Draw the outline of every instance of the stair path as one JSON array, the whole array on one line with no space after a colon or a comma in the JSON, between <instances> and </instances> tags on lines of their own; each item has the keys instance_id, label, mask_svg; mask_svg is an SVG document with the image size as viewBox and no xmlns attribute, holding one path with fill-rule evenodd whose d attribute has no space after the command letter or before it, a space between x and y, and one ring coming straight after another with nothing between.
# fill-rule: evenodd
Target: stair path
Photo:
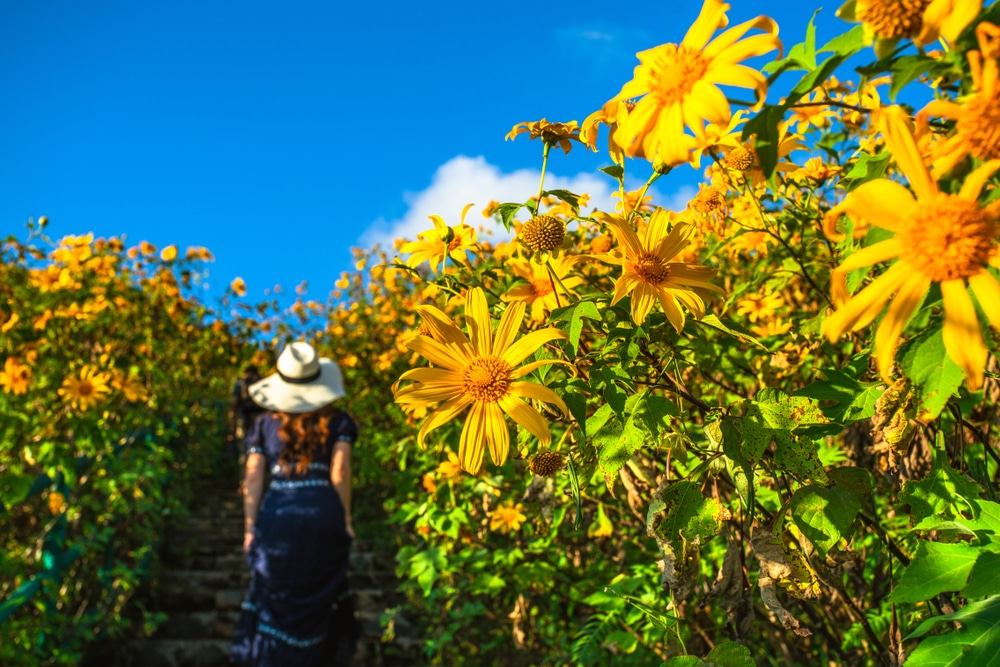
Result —
<instances>
[{"instance_id":1,"label":"stair path","mask_svg":"<svg viewBox=\"0 0 1000 667\"><path fill-rule=\"evenodd\" d=\"M242 549L243 523L241 498L230 484L214 484L197 495L196 504L184 526L169 534L163 557L163 570L146 605L148 610L164 612L168 618L150 638L130 641L125 648L121 667L224 667L250 576L248 565ZM398 667L422 664L421 646L414 627L397 614L393 623L394 636L390 642L383 643L382 615L388 609L403 604L403 598L396 590L394 554L372 551L363 543L355 541L350 557L349 577L355 597L356 614L363 627L363 636L354 658L353 667Z\"/></svg>"}]
</instances>

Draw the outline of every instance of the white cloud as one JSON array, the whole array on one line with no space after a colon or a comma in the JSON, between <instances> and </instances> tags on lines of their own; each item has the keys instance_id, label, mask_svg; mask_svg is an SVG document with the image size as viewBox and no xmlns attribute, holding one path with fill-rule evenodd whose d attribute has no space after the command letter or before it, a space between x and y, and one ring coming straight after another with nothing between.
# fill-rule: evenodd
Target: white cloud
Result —
<instances>
[{"instance_id":1,"label":"white cloud","mask_svg":"<svg viewBox=\"0 0 1000 667\"><path fill-rule=\"evenodd\" d=\"M428 188L420 192L404 194L404 201L410 206L402 219L391 221L379 220L367 229L359 240L363 248L378 243L384 248L391 248L396 238L415 239L417 234L432 227L428 216L438 214L450 225L458 225L462 209L469 203L475 204L466 217L466 224L492 226L492 221L483 217L481 213L491 200L502 202L523 202L538 194L540 172L535 169L523 169L505 173L482 157L457 156L439 167L436 171ZM569 178L550 173L546 175L546 190L563 189L579 194L586 193L591 197L590 206L614 210L610 198L612 182L602 174L580 174ZM497 225L496 235L504 233L503 226Z\"/></svg>"},{"instance_id":2,"label":"white cloud","mask_svg":"<svg viewBox=\"0 0 1000 667\"><path fill-rule=\"evenodd\" d=\"M521 169L506 173L482 157L457 156L439 167L433 176L430 186L423 191L404 193L404 200L408 205L408 210L401 219L390 221L381 219L373 223L359 238L361 247L371 247L377 243L390 252L396 238L415 239L417 234L432 227L429 215L439 214L449 226L459 224L462 209L469 203L475 204L466 216L466 223L475 227L484 226L494 230L494 239L506 238L507 234L501 225L483 217L481 212L491 200L502 202L523 202L538 194L540 172L536 169ZM596 209L613 211L616 200L611 197L614 182L605 175L597 173L581 173L574 176L560 176L548 171L545 186L547 190L564 189L574 193L591 195L588 206L583 210L588 213ZM676 210L682 210L697 190L685 184L673 193L662 195L653 188L649 191L655 203ZM631 188L641 187L641 184L626 183Z\"/></svg>"}]
</instances>

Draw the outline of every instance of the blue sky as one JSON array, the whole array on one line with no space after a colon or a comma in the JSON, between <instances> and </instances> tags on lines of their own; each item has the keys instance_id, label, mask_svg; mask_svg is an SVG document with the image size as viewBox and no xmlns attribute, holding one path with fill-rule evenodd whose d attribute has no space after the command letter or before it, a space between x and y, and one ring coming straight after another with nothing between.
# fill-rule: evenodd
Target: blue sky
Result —
<instances>
[{"instance_id":1,"label":"blue sky","mask_svg":"<svg viewBox=\"0 0 1000 667\"><path fill-rule=\"evenodd\" d=\"M525 200L537 190L541 146L523 136L512 142L503 139L516 122L541 119L582 121L630 79L637 51L682 38L701 6L693 2L654 2L624 5L589 0L568 5L541 5L535 2L291 2L180 0L169 3L109 1L97 3L8 1L0 4L0 84L5 102L0 108L0 235L22 234L28 217L49 216L51 236L92 232L99 236L126 235L129 243L205 245L217 256L211 270L211 296L237 275L246 279L253 300L278 283L290 290L305 279L312 298L324 299L342 270L352 269L350 248L393 236L393 231L429 228L428 213L437 213L454 225L464 204L475 202L469 222L484 222L478 212L491 200ZM735 2L730 13L731 25L765 12L778 21L786 48L802 40L815 5L807 2ZM608 160L576 147L568 158L555 150L549 167L553 185L589 189L596 197L609 183L595 170ZM657 183L663 203L682 198L698 177L692 169L682 169ZM834 17L837 4L826 5L816 24L819 44L850 27Z\"/></svg>"}]
</instances>

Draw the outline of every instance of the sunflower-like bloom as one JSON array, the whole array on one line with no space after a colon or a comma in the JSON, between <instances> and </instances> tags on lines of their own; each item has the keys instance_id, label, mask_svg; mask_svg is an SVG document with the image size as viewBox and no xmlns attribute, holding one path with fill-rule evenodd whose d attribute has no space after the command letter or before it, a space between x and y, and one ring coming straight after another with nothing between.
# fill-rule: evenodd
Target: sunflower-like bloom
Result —
<instances>
[{"instance_id":1,"label":"sunflower-like bloom","mask_svg":"<svg viewBox=\"0 0 1000 667\"><path fill-rule=\"evenodd\" d=\"M546 342L567 337L556 328L539 329L516 340L526 310L522 302L511 303L504 312L495 332L491 332L489 310L484 292L478 287L468 292L466 308L469 337L465 335L445 313L432 306L418 306L417 310L430 331L431 336L421 336L410 342L408 347L431 361L435 367L413 369L403 374L394 388L395 398L402 406L440 404L425 421L418 432L418 442L421 446L429 432L457 417L468 408L460 440L459 453L462 469L475 475L481 469L485 450L488 446L494 464L500 465L507 459L509 451L509 434L505 413L545 444L551 440L548 424L538 411L522 399L533 399L552 404L568 415L564 402L549 388L519 379L541 366L561 362L549 359L518 366ZM400 389L399 384L405 381L413 382Z\"/></svg>"},{"instance_id":2,"label":"sunflower-like bloom","mask_svg":"<svg viewBox=\"0 0 1000 667\"><path fill-rule=\"evenodd\" d=\"M78 376L67 376L58 390L58 394L75 409L86 411L100 403L112 391L108 384L111 380L111 374L106 372L99 372L95 367L87 365L82 368Z\"/></svg>"},{"instance_id":3,"label":"sunflower-like bloom","mask_svg":"<svg viewBox=\"0 0 1000 667\"><path fill-rule=\"evenodd\" d=\"M5 361L3 371L0 371L0 386L5 392L17 395L26 393L33 377L33 374L30 368L22 363L20 359L16 357L8 357Z\"/></svg>"},{"instance_id":4,"label":"sunflower-like bloom","mask_svg":"<svg viewBox=\"0 0 1000 667\"><path fill-rule=\"evenodd\" d=\"M932 167L934 177L939 178L967 156L985 160L1000 158L1000 134L997 130L1000 125L1000 69L997 59L1000 54L1000 27L985 21L975 28L980 50L967 53L973 81L973 93L961 104L945 100L934 100L917 114L918 126L926 127L928 116L944 117L956 121L955 132L936 149Z\"/></svg>"},{"instance_id":5,"label":"sunflower-like bloom","mask_svg":"<svg viewBox=\"0 0 1000 667\"><path fill-rule=\"evenodd\" d=\"M625 220L618 216L604 215L603 220L612 228L623 250L623 255L611 254L601 257L602 261L623 265L623 272L616 282L612 305L631 293L631 314L634 322L641 325L657 300L668 318L678 333L682 331L686 318L679 304L683 304L696 318L701 318L705 311L705 301L711 298L711 292L723 294L722 290L709 282L717 271L704 265L671 261L688 246L695 230L691 225L681 222L668 232L671 214L659 207L652 215L641 237Z\"/></svg>"},{"instance_id":6,"label":"sunflower-like bloom","mask_svg":"<svg viewBox=\"0 0 1000 667\"><path fill-rule=\"evenodd\" d=\"M533 122L523 122L516 124L506 136L504 140L512 140L522 133L529 133L530 140L540 138L547 144L559 146L567 155L572 147L571 140L580 141L580 128L575 120L567 123L552 123L544 119Z\"/></svg>"},{"instance_id":7,"label":"sunflower-like bloom","mask_svg":"<svg viewBox=\"0 0 1000 667\"><path fill-rule=\"evenodd\" d=\"M614 131L614 141L631 157L641 152L648 160L659 159L671 165L689 162L689 139L685 139L685 125L699 138L703 133L706 122L726 127L731 119L731 108L719 84L754 89L759 105L763 104L767 89L766 79L761 73L738 63L745 59L783 48L777 36L778 26L771 18L761 16L729 29L710 42L713 33L729 24L726 13L730 6L718 0L705 0L702 10L680 44L666 44L638 53L640 64L635 68L633 77L611 101L641 97L634 108ZM756 28L765 32L740 40L749 31Z\"/></svg>"},{"instance_id":8,"label":"sunflower-like bloom","mask_svg":"<svg viewBox=\"0 0 1000 667\"><path fill-rule=\"evenodd\" d=\"M583 279L575 275L569 275L573 262L563 257L543 264L521 260L512 260L508 266L512 273L525 280L527 284L520 284L510 289L505 295L505 299L511 302L522 302L529 308L532 320L536 323L543 323L550 312L560 306L568 304L568 291L583 283Z\"/></svg>"},{"instance_id":9,"label":"sunflower-like bloom","mask_svg":"<svg viewBox=\"0 0 1000 667\"><path fill-rule=\"evenodd\" d=\"M433 228L418 234L418 240L405 243L398 249L401 253L410 255L405 262L408 266L415 267L426 261L430 263L432 269L439 270L449 256L455 262L464 262L467 258L466 252L478 250L476 230L464 222L467 213L474 204L470 203L463 208L459 225L452 228L448 226L440 216L436 215L429 216L434 225Z\"/></svg>"},{"instance_id":10,"label":"sunflower-like bloom","mask_svg":"<svg viewBox=\"0 0 1000 667\"><path fill-rule=\"evenodd\" d=\"M579 140L592 151L597 151L596 145L600 124L606 125L609 129L608 140L609 154L613 162L620 166L624 164L623 149L615 142L614 133L619 124L623 123L635 104L630 101L610 100L599 110L594 112L584 120L579 133ZM633 157L643 157L640 146Z\"/></svg>"},{"instance_id":11,"label":"sunflower-like bloom","mask_svg":"<svg viewBox=\"0 0 1000 667\"><path fill-rule=\"evenodd\" d=\"M983 207L976 202L986 182L1000 167L1000 159L987 162L969 175L956 195L942 192L924 164L905 112L897 106L881 110L878 118L889 150L908 179L916 197L900 184L884 178L863 183L830 212L827 223L831 225L842 212L895 233L893 237L860 250L849 256L833 273L832 295L839 308L823 322L823 331L832 342L848 331L857 331L868 325L888 303L888 310L875 335L875 351L881 376L887 381L902 330L934 282L940 285L945 314L943 337L947 354L963 369L969 388L981 387L987 354L974 305L965 285L970 285L991 324L1000 329L1000 283L986 270L989 264L998 265L996 236L1000 230L1000 200ZM897 258L892 266L852 298L847 295L845 277L847 272Z\"/></svg>"},{"instance_id":12,"label":"sunflower-like bloom","mask_svg":"<svg viewBox=\"0 0 1000 667\"><path fill-rule=\"evenodd\" d=\"M527 518L523 513L523 506L519 503L516 504L512 501L508 501L495 509L490 515L490 530L499 530L505 533L516 532Z\"/></svg>"},{"instance_id":13,"label":"sunflower-like bloom","mask_svg":"<svg viewBox=\"0 0 1000 667\"><path fill-rule=\"evenodd\" d=\"M911 38L916 45L925 46L943 38L952 44L965 28L979 13L982 7L982 0L848 0L837 12L837 16L846 21L863 23L867 45L873 43L877 57L882 58L891 54L900 39Z\"/></svg>"}]
</instances>

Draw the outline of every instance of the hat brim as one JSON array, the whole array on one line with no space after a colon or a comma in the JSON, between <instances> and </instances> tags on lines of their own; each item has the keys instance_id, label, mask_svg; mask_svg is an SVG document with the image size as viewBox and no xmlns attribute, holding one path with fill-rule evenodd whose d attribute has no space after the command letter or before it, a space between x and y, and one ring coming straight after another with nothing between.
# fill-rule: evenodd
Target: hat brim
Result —
<instances>
[{"instance_id":1,"label":"hat brim","mask_svg":"<svg viewBox=\"0 0 1000 667\"><path fill-rule=\"evenodd\" d=\"M326 358L320 358L320 376L314 381L304 384L289 383L276 373L272 374L253 384L248 389L251 399L257 404L267 410L290 413L304 413L314 411L326 406L344 396L343 382L340 370L336 363Z\"/></svg>"}]
</instances>

